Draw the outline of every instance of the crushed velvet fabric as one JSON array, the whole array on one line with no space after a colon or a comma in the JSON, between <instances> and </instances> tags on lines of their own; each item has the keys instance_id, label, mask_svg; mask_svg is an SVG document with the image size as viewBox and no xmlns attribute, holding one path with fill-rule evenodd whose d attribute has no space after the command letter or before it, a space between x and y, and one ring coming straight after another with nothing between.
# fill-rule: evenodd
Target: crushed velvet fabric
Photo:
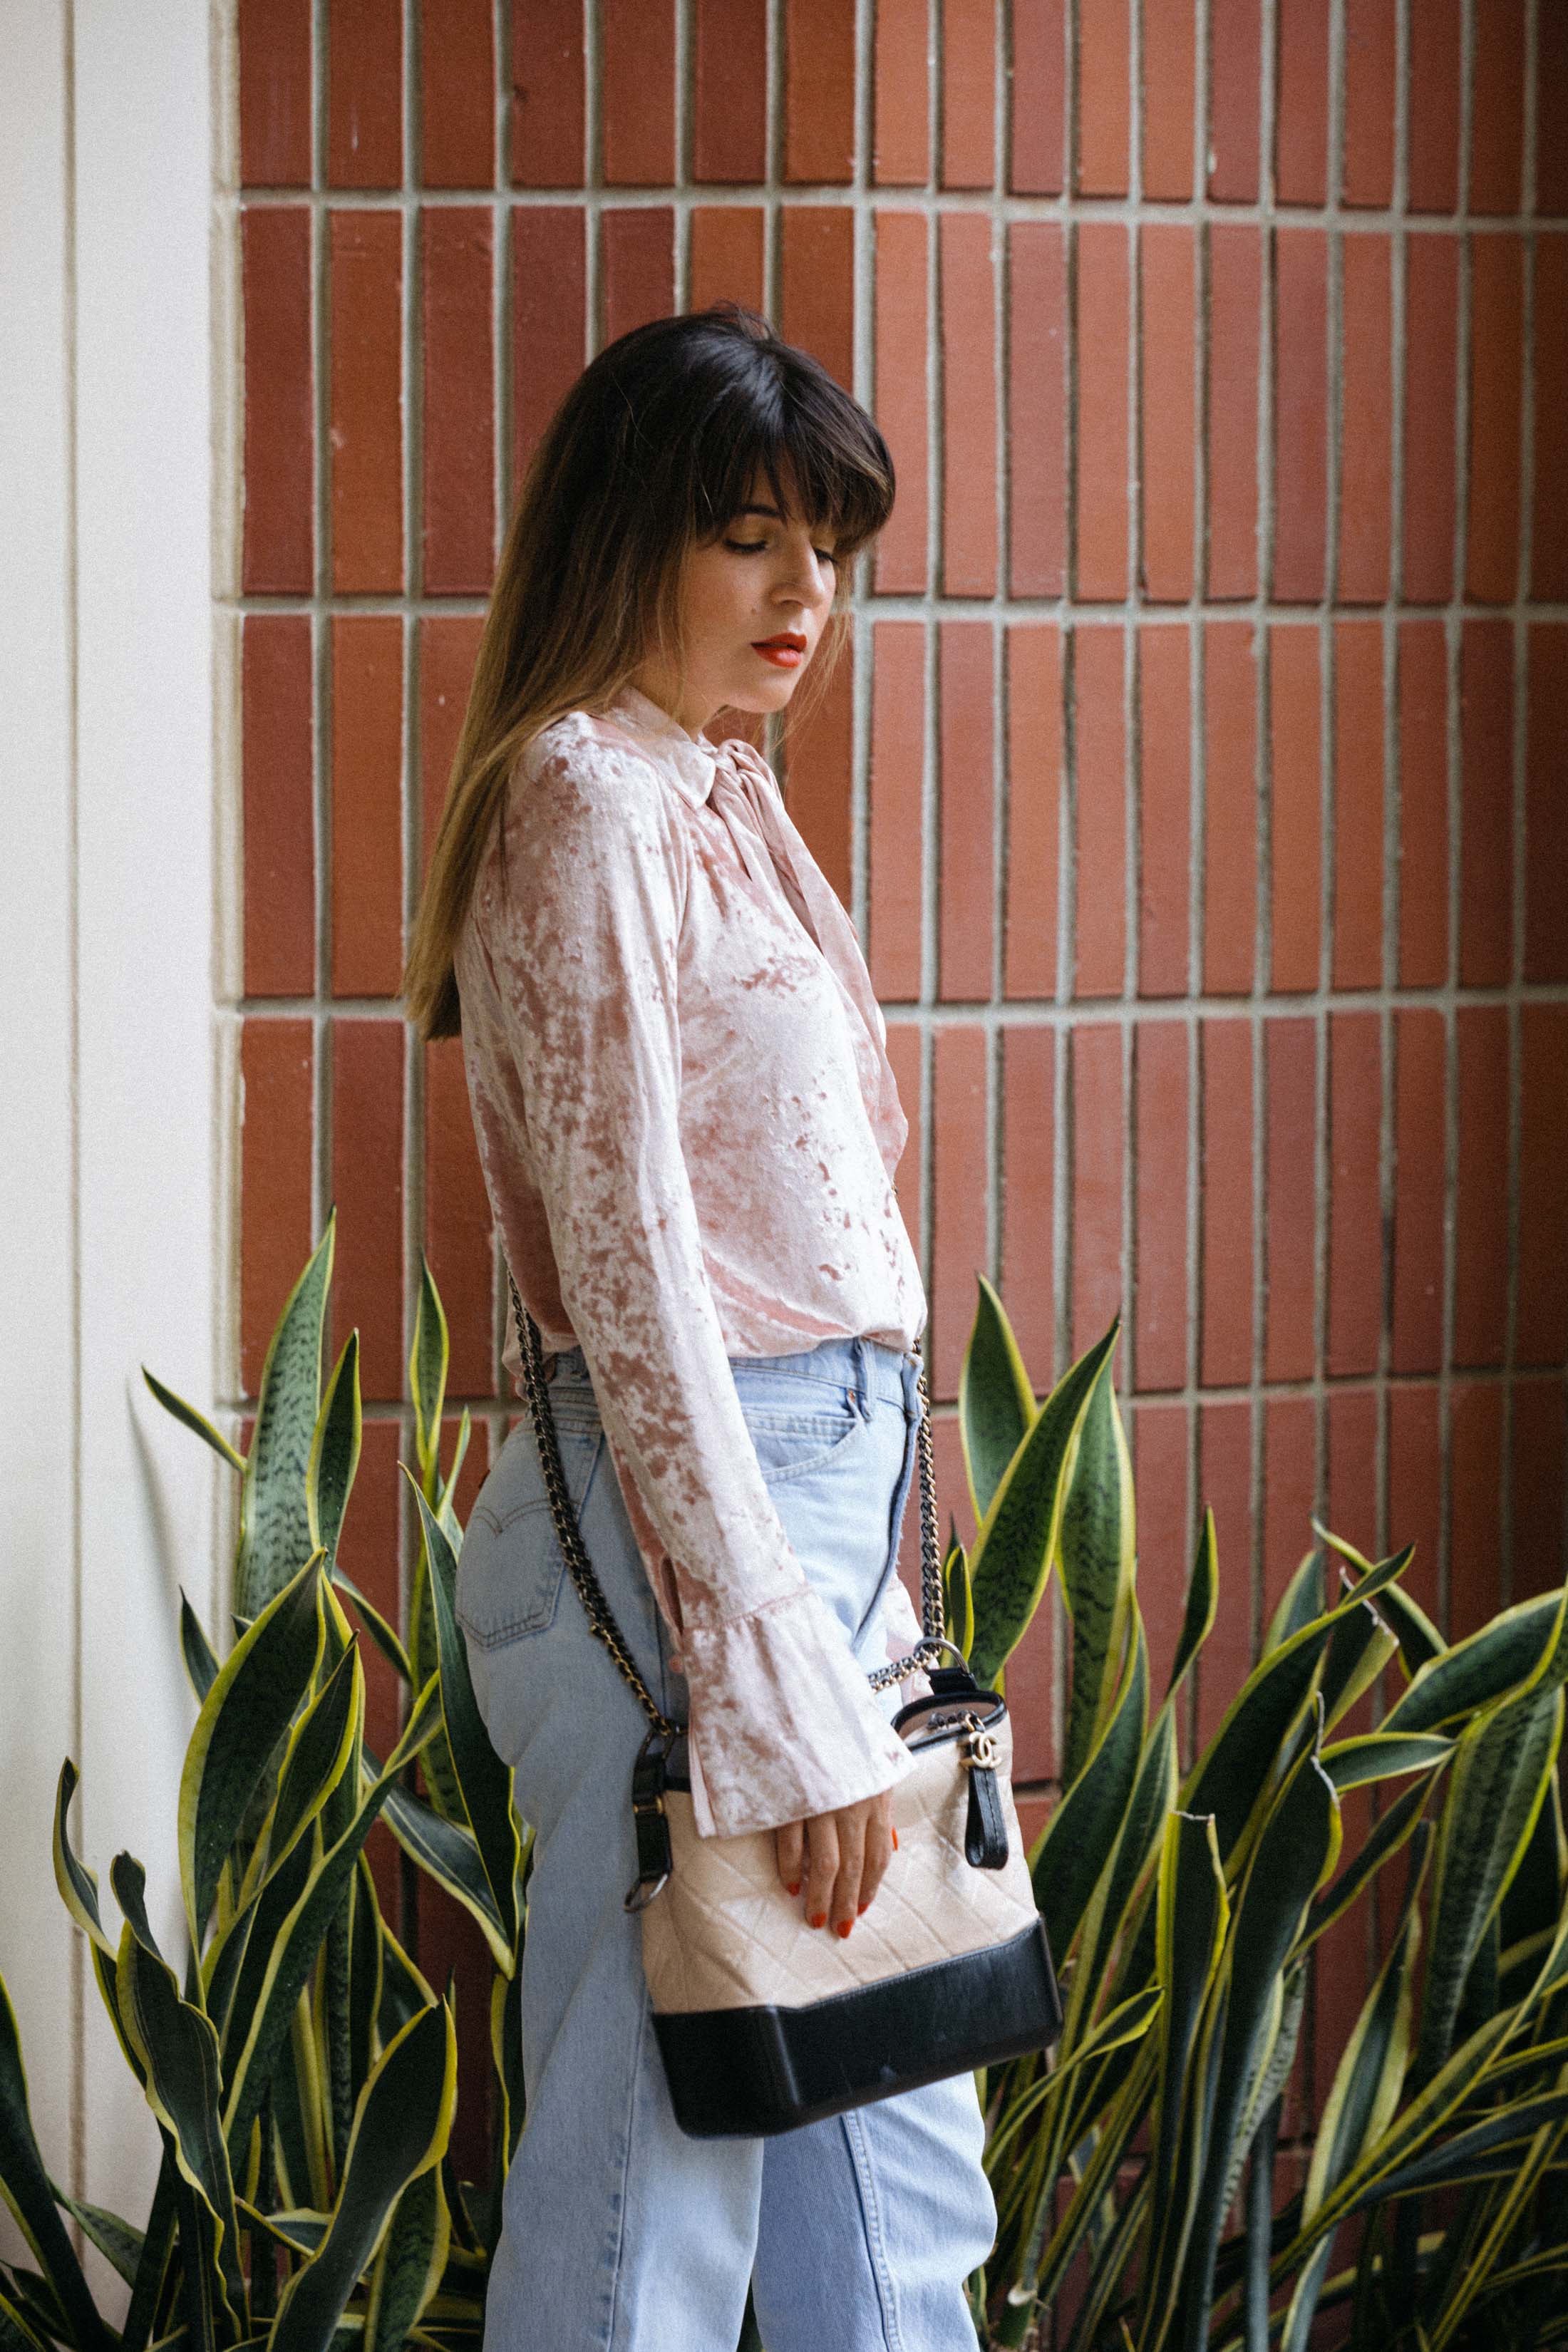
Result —
<instances>
[{"instance_id":1,"label":"crushed velvet fabric","mask_svg":"<svg viewBox=\"0 0 1568 2352\"><path fill-rule=\"evenodd\" d=\"M710 746L629 685L603 713L572 710L542 731L516 765L456 954L467 1076L484 1180L506 1255L546 1349L583 1348L629 1518L689 1686L694 1814L700 1833L735 1834L814 1815L889 1788L910 1769L908 1752L789 1545L755 1458L726 1357L788 1353L857 1333L904 1349L923 1330L927 1301L891 1181L909 1129L885 1050L886 1029L851 921L789 817L770 766L742 738ZM911 1602L894 1576L884 1612L889 1657L904 1654L920 1633ZM503 1360L518 1381L517 1338L510 1328Z\"/></svg>"}]
</instances>

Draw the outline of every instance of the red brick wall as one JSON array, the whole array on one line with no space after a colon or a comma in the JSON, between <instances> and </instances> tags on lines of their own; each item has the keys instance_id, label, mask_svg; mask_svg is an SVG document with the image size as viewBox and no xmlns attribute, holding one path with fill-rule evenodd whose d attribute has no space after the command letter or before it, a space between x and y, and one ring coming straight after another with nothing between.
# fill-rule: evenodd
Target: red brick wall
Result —
<instances>
[{"instance_id":1,"label":"red brick wall","mask_svg":"<svg viewBox=\"0 0 1568 2352\"><path fill-rule=\"evenodd\" d=\"M929 1283L942 1514L969 1528L950 1408L981 1268L999 1284L1039 1388L1121 1307L1152 1639L1168 1656L1197 1507L1216 1506L1226 1597L1199 1705L1207 1723L1231 1692L1318 1510L1365 1549L1418 1540L1412 1588L1454 1630L1563 1574L1568 1019L1568 16L1542 0L239 0L245 414L243 1391L252 1392L269 1327L329 1201L340 1210L335 1334L360 1326L371 1428L354 1572L396 1600L395 1455L419 1243L427 1246L452 1319L455 1392L489 1408L471 1463L500 1429L497 1287L456 1046L411 1051L394 991L511 488L544 419L592 351L641 320L730 293L763 307L875 410L901 475L898 511L858 589L855 664L808 739L773 747L798 819L861 924L913 1130L900 1187ZM1055 1660L1046 1625L1015 1671L1026 1778L1052 1769Z\"/></svg>"}]
</instances>

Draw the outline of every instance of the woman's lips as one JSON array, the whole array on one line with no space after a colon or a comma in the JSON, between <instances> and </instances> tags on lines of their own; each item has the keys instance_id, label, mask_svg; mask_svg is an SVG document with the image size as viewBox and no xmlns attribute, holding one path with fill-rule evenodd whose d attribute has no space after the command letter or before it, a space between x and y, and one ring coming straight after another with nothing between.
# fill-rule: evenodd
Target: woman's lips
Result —
<instances>
[{"instance_id":1,"label":"woman's lips","mask_svg":"<svg viewBox=\"0 0 1568 2352\"><path fill-rule=\"evenodd\" d=\"M774 667L789 669L798 667L805 658L805 646L785 638L766 641L753 641L752 649Z\"/></svg>"}]
</instances>

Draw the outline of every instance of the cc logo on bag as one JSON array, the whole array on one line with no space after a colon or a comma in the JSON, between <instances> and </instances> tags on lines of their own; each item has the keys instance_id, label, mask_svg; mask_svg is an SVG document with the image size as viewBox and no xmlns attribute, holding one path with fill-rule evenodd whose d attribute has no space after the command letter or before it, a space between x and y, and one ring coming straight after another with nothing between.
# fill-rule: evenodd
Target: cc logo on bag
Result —
<instances>
[{"instance_id":1,"label":"cc logo on bag","mask_svg":"<svg viewBox=\"0 0 1568 2352\"><path fill-rule=\"evenodd\" d=\"M966 1741L965 1762L972 1769L998 1769L1003 1761L998 1742L988 1729L976 1725Z\"/></svg>"}]
</instances>

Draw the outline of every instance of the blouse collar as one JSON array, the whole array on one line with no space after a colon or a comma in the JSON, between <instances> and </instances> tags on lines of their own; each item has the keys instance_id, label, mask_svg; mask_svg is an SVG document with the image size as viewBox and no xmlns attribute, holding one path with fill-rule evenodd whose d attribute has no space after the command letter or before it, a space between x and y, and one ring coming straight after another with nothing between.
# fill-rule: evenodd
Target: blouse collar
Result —
<instances>
[{"instance_id":1,"label":"blouse collar","mask_svg":"<svg viewBox=\"0 0 1568 2352\"><path fill-rule=\"evenodd\" d=\"M605 712L658 749L671 770L683 795L693 807L706 803L710 793L720 753L718 747L692 736L664 709L629 682L621 688Z\"/></svg>"}]
</instances>

